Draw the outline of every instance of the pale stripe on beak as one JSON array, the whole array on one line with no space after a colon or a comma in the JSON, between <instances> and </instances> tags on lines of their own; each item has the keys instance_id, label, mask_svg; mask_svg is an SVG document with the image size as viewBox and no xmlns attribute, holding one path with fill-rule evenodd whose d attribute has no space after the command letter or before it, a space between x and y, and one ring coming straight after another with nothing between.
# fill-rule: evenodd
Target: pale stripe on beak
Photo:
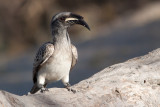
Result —
<instances>
[{"instance_id":1,"label":"pale stripe on beak","mask_svg":"<svg viewBox=\"0 0 160 107\"><path fill-rule=\"evenodd\" d=\"M65 21L75 20L79 20L76 18L66 18Z\"/></svg>"}]
</instances>

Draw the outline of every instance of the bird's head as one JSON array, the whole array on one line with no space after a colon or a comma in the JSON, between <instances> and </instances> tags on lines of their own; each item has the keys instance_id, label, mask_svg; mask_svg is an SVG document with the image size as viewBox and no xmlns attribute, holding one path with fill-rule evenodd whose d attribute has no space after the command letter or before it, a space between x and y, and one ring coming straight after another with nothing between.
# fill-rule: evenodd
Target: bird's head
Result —
<instances>
[{"instance_id":1,"label":"bird's head","mask_svg":"<svg viewBox=\"0 0 160 107\"><path fill-rule=\"evenodd\" d=\"M63 12L59 13L54 16L53 17L51 21L51 26L53 30L55 27L58 28L64 28L65 29L75 24L79 24L85 27L89 30L90 30L89 26L88 25L84 20L82 16L69 12Z\"/></svg>"}]
</instances>

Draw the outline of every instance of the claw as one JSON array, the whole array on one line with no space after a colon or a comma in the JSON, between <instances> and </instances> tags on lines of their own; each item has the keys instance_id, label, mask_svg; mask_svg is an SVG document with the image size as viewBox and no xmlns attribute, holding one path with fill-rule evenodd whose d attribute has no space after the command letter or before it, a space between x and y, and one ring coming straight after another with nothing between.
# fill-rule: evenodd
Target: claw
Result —
<instances>
[{"instance_id":1,"label":"claw","mask_svg":"<svg viewBox=\"0 0 160 107\"><path fill-rule=\"evenodd\" d=\"M50 90L47 89L49 88L43 88L45 87L41 88L41 93L43 93Z\"/></svg>"},{"instance_id":2,"label":"claw","mask_svg":"<svg viewBox=\"0 0 160 107\"><path fill-rule=\"evenodd\" d=\"M69 91L73 91L71 92L76 93L78 91L73 89L72 89L70 84L68 83L67 82L65 88Z\"/></svg>"}]
</instances>

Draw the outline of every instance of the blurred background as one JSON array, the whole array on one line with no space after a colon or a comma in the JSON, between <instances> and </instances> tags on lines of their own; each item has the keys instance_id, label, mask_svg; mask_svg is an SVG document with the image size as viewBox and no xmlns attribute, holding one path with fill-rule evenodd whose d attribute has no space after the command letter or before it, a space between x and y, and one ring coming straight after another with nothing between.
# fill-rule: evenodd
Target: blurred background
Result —
<instances>
[{"instance_id":1,"label":"blurred background","mask_svg":"<svg viewBox=\"0 0 160 107\"><path fill-rule=\"evenodd\" d=\"M86 22L90 25L91 31L89 31L83 27L76 25L68 30L73 43L78 49L79 55L79 59L77 64L70 76L70 82L72 85L77 83L80 81L89 77L103 69L111 65L122 62L135 57L147 54L148 52L160 47L160 1L156 0L88 0L20 0L0 0L0 90L5 90L12 93L20 95L27 94L30 90L33 84L32 81L32 69L33 59L37 50L43 43L51 40L50 21L53 15L59 12L66 11L70 11L81 15L85 17ZM49 85L48 87L63 87L62 82L58 82Z\"/></svg>"}]
</instances>

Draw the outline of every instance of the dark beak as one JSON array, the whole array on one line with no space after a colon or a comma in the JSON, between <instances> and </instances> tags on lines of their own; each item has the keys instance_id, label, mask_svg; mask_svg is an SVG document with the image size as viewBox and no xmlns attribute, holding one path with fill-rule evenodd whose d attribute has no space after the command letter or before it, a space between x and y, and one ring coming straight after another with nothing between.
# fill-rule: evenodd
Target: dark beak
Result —
<instances>
[{"instance_id":1,"label":"dark beak","mask_svg":"<svg viewBox=\"0 0 160 107\"><path fill-rule=\"evenodd\" d=\"M79 24L85 27L89 30L90 30L90 28L88 24L82 19L80 19L76 21L76 24Z\"/></svg>"},{"instance_id":2,"label":"dark beak","mask_svg":"<svg viewBox=\"0 0 160 107\"><path fill-rule=\"evenodd\" d=\"M78 20L73 20L68 22L72 25L75 24L79 24L85 27L89 30L90 30L90 29L89 25L85 22L82 16L75 14L71 13L70 16L72 18L76 18ZM73 23L72 24L72 22L73 22Z\"/></svg>"}]
</instances>

